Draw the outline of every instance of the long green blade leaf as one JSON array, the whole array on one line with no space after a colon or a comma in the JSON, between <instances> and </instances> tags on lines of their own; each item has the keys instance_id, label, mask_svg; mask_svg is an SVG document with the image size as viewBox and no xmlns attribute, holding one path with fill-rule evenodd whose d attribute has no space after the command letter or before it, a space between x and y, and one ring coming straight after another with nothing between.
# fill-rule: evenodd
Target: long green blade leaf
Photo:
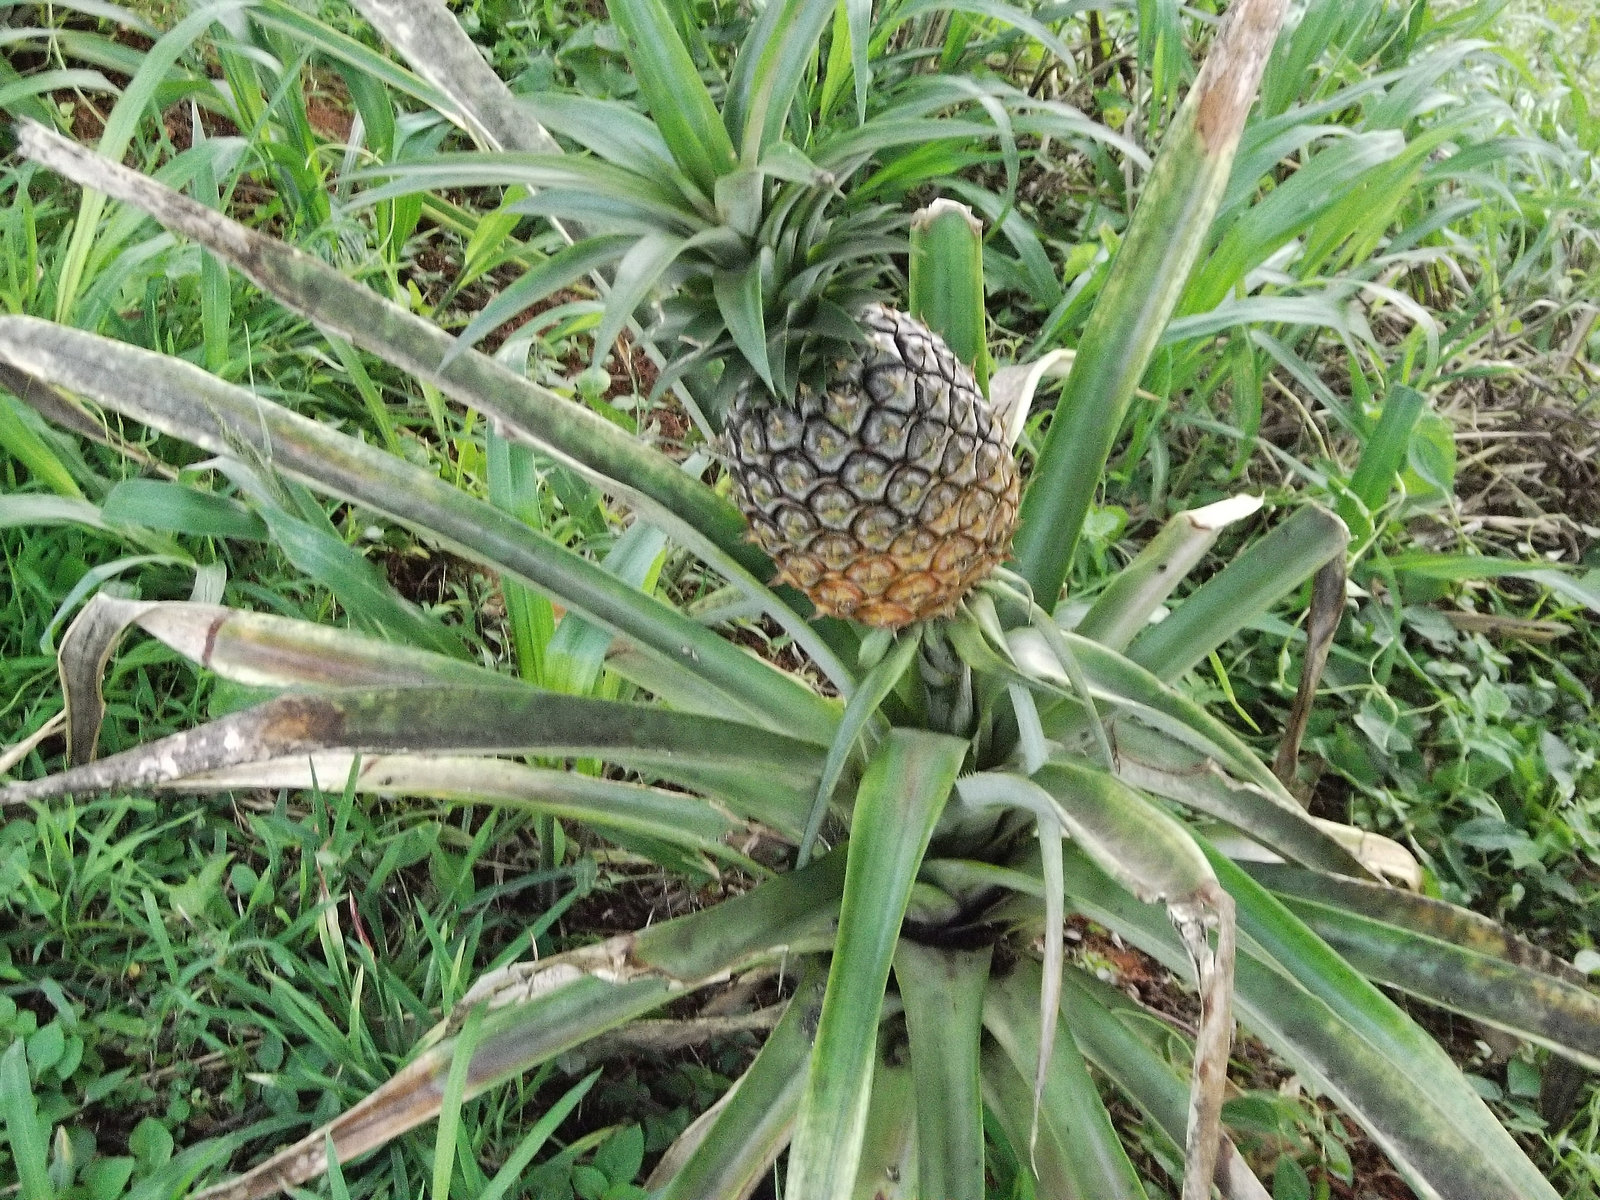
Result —
<instances>
[{"instance_id":1,"label":"long green blade leaf","mask_svg":"<svg viewBox=\"0 0 1600 1200\"><path fill-rule=\"evenodd\" d=\"M1292 868L1258 865L1249 872L1279 894L1285 905L1363 974L1425 1000L1533 1040L1592 1069L1600 1069L1600 1000L1574 968L1504 930L1479 914L1384 885L1321 876Z\"/></svg>"},{"instance_id":2,"label":"long green blade leaf","mask_svg":"<svg viewBox=\"0 0 1600 1200\"><path fill-rule=\"evenodd\" d=\"M435 475L217 379L187 363L28 317L0 317L0 357L167 433L219 454L271 463L283 473L442 537L465 556L507 571L653 653L658 659L714 684L740 711L815 737L820 744L830 743L837 719L831 706L803 685L766 666L713 633L506 514L451 487Z\"/></svg>"},{"instance_id":3,"label":"long green blade leaf","mask_svg":"<svg viewBox=\"0 0 1600 1200\"><path fill-rule=\"evenodd\" d=\"M669 771L676 767L760 767L775 772L813 778L820 769L820 751L807 743L736 722L667 710L662 707L548 693L514 683L443 688L428 686L290 694L142 746L35 781L0 787L0 806L70 794L177 784L190 776L231 767L333 749L375 754L416 752L534 754L550 757L596 757Z\"/></svg>"},{"instance_id":4,"label":"long green blade leaf","mask_svg":"<svg viewBox=\"0 0 1600 1200\"><path fill-rule=\"evenodd\" d=\"M789 1164L787 1194L804 1197L849 1195L860 1163L880 1015L892 958L915 874L967 750L965 741L920 731L893 729L869 765L857 794L838 937Z\"/></svg>"},{"instance_id":5,"label":"long green blade leaf","mask_svg":"<svg viewBox=\"0 0 1600 1200\"><path fill-rule=\"evenodd\" d=\"M1297 587L1325 563L1343 552L1349 536L1343 522L1322 508L1307 505L1252 545L1181 603L1170 617L1138 637L1127 656L1163 680L1173 680L1184 674L1235 633Z\"/></svg>"},{"instance_id":6,"label":"long green blade leaf","mask_svg":"<svg viewBox=\"0 0 1600 1200\"><path fill-rule=\"evenodd\" d=\"M709 195L717 179L735 168L736 153L728 132L669 13L659 0L610 0L608 11L624 40L624 49L647 104L670 150L685 173Z\"/></svg>"},{"instance_id":7,"label":"long green blade leaf","mask_svg":"<svg viewBox=\"0 0 1600 1200\"><path fill-rule=\"evenodd\" d=\"M1024 500L1014 553L1019 566L1046 608L1052 608L1066 578L1079 534L1134 391L1200 254L1225 189L1243 125L1287 6L1286 0L1243 0L1230 6L1207 61L1166 136L1123 243L1087 325Z\"/></svg>"},{"instance_id":8,"label":"long green blade leaf","mask_svg":"<svg viewBox=\"0 0 1600 1200\"><path fill-rule=\"evenodd\" d=\"M1490 1112L1447 1055L1400 1010L1267 893L1224 858L1211 857L1216 874L1235 899L1242 934L1236 1000L1242 1020L1294 1066L1315 1081L1373 1136L1424 1200L1556 1200L1556 1194ZM1186 957L1173 930L1080 855L1069 854L1068 889L1084 913L1133 941L1176 971L1186 968Z\"/></svg>"},{"instance_id":9,"label":"long green blade leaf","mask_svg":"<svg viewBox=\"0 0 1600 1200\"><path fill-rule=\"evenodd\" d=\"M776 1159L788 1140L805 1078L805 1069L822 1003L825 974L819 969L809 968L809 977L803 978L784 1015L745 1074L739 1078L728 1098L710 1113L705 1128L688 1131L698 1137L698 1143L681 1159L674 1144L650 1179L649 1186L662 1188L659 1200L743 1200Z\"/></svg>"},{"instance_id":10,"label":"long green blade leaf","mask_svg":"<svg viewBox=\"0 0 1600 1200\"><path fill-rule=\"evenodd\" d=\"M905 1009L915 1095L918 1148L917 1179L921 1195L949 1200L984 1200L984 1155L979 1058L984 993L988 981L991 950L939 949L901 938L894 957L894 973Z\"/></svg>"},{"instance_id":11,"label":"long green blade leaf","mask_svg":"<svg viewBox=\"0 0 1600 1200\"><path fill-rule=\"evenodd\" d=\"M75 181L133 205L224 258L277 300L340 336L428 382L466 406L492 415L564 464L649 509L665 522L685 522L764 580L772 574L771 564L745 539L746 526L734 507L668 460L583 406L571 404L480 354L462 353L445 368L456 341L431 323L387 301L310 256L242 226L145 177L102 158L29 121L18 124L20 151Z\"/></svg>"}]
</instances>

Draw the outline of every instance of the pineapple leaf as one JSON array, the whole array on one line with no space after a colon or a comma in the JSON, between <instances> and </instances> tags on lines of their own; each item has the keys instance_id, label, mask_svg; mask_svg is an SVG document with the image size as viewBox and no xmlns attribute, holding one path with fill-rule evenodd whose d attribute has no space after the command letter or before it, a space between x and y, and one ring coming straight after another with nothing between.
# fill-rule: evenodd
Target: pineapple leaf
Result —
<instances>
[{"instance_id":1,"label":"pineapple leaf","mask_svg":"<svg viewBox=\"0 0 1600 1200\"><path fill-rule=\"evenodd\" d=\"M823 766L816 796L796 854L796 867L804 867L809 860L835 789L863 732L867 730L885 700L908 669L922 641L920 630L914 629L908 632L869 670L847 705Z\"/></svg>"},{"instance_id":2,"label":"pineapple leaf","mask_svg":"<svg viewBox=\"0 0 1600 1200\"><path fill-rule=\"evenodd\" d=\"M713 275L713 289L718 307L737 348L754 369L769 391L774 388L772 373L768 359L766 330L762 299L763 275L771 272L771 248L763 248L760 255L741 269L718 271Z\"/></svg>"},{"instance_id":3,"label":"pineapple leaf","mask_svg":"<svg viewBox=\"0 0 1600 1200\"><path fill-rule=\"evenodd\" d=\"M764 179L760 169L741 167L719 178L713 191L714 203L718 218L744 238L754 237L761 222L764 194Z\"/></svg>"},{"instance_id":4,"label":"pineapple leaf","mask_svg":"<svg viewBox=\"0 0 1600 1200\"><path fill-rule=\"evenodd\" d=\"M608 10L623 38L627 57L653 119L678 165L703 191L710 192L717 179L734 168L737 158L732 141L669 12L659 0L610 0Z\"/></svg>"},{"instance_id":5,"label":"pineapple leaf","mask_svg":"<svg viewBox=\"0 0 1600 1200\"><path fill-rule=\"evenodd\" d=\"M590 195L630 205L647 216L653 229L669 228L687 234L705 227L709 213L698 213L693 200L658 180L595 158L561 155L532 155L495 152L439 154L424 160L381 165L350 172L346 178L354 182L385 177L392 181L361 193L350 202L361 207L426 191L487 186L523 185L533 189L571 189L579 195Z\"/></svg>"},{"instance_id":6,"label":"pineapple leaf","mask_svg":"<svg viewBox=\"0 0 1600 1200\"><path fill-rule=\"evenodd\" d=\"M652 233L640 238L621 259L608 297L601 324L594 337L593 366L599 366L611 351L617 338L637 307L645 300L665 273L683 252L689 240L661 233Z\"/></svg>"},{"instance_id":7,"label":"pineapple leaf","mask_svg":"<svg viewBox=\"0 0 1600 1200\"><path fill-rule=\"evenodd\" d=\"M761 769L813 780L821 770L821 748L743 723L652 706L550 693L512 682L498 681L489 684L338 689L312 694L293 692L190 730L35 781L0 787L0 805L126 787L182 787L194 776L330 750L367 754L422 752L439 754L496 753L568 757L592 756L658 771L668 778L691 778L696 769Z\"/></svg>"},{"instance_id":8,"label":"pineapple leaf","mask_svg":"<svg viewBox=\"0 0 1600 1200\"><path fill-rule=\"evenodd\" d=\"M1092 1197L1096 1200L1148 1200L1136 1171L1129 1160L1081 1053L1067 1030L1052 1038L1048 1065L1037 1107L1029 1085L1046 1040L1037 1005L1044 978L1031 961L1024 960L1009 976L992 981L983 1000L983 1023L998 1053L983 1056L984 1089L1019 1157L1033 1161L1039 1195ZM1039 1137L1030 1154L1030 1130L1037 1115Z\"/></svg>"},{"instance_id":9,"label":"pineapple leaf","mask_svg":"<svg viewBox=\"0 0 1600 1200\"><path fill-rule=\"evenodd\" d=\"M988 393L989 359L986 347L986 317L982 260L982 229L970 210L950 200L937 200L914 215L910 233L909 284L911 312L942 337L956 356L972 368L980 388Z\"/></svg>"},{"instance_id":10,"label":"pineapple leaf","mask_svg":"<svg viewBox=\"0 0 1600 1200\"><path fill-rule=\"evenodd\" d=\"M658 126L629 105L617 101L554 92L520 98L522 105L552 131L577 143L586 150L616 165L652 178L677 171L678 167Z\"/></svg>"},{"instance_id":11,"label":"pineapple leaf","mask_svg":"<svg viewBox=\"0 0 1600 1200\"><path fill-rule=\"evenodd\" d=\"M428 83L449 99L437 109L468 130L477 142L491 149L556 153L560 149L548 132L529 116L506 85L501 81L446 6L436 0L353 0L354 6ZM281 21L284 7L272 6Z\"/></svg>"},{"instance_id":12,"label":"pineapple leaf","mask_svg":"<svg viewBox=\"0 0 1600 1200\"><path fill-rule=\"evenodd\" d=\"M727 804L707 802L685 792L587 776L574 771L536 768L492 757L444 754L364 754L336 750L297 754L206 771L160 787L186 792L223 792L255 788L317 790L332 781L347 780L354 794L427 797L462 805L485 805L583 823L620 838L645 838L694 853L713 874L713 861L760 876L764 869L732 847L760 831L759 816L734 815L733 810L743 808L736 797ZM682 778L692 779L692 768Z\"/></svg>"},{"instance_id":13,"label":"pineapple leaf","mask_svg":"<svg viewBox=\"0 0 1600 1200\"><path fill-rule=\"evenodd\" d=\"M812 965L808 965L783 1017L750 1066L726 1096L672 1145L649 1179L648 1186L662 1188L658 1200L744 1200L785 1147L799 1101L823 993L824 975Z\"/></svg>"},{"instance_id":14,"label":"pineapple leaf","mask_svg":"<svg viewBox=\"0 0 1600 1200\"><path fill-rule=\"evenodd\" d=\"M917 730L894 729L873 758L857 792L834 956L790 1156L787 1195L802 1196L849 1196L861 1157L879 1022L891 962L916 872L968 748L964 740Z\"/></svg>"},{"instance_id":15,"label":"pineapple leaf","mask_svg":"<svg viewBox=\"0 0 1600 1200\"><path fill-rule=\"evenodd\" d=\"M1173 123L1079 342L1076 356L1025 495L1014 550L1018 567L1046 608L1053 608L1067 577L1076 544L1128 406L1206 241L1225 189L1248 111L1287 7L1285 0L1242 0L1230 6L1203 69Z\"/></svg>"},{"instance_id":16,"label":"pineapple leaf","mask_svg":"<svg viewBox=\"0 0 1600 1200\"><path fill-rule=\"evenodd\" d=\"M728 88L724 114L728 133L738 142L741 161L750 166L759 162L768 148L780 140L791 104L805 77L823 33L833 15L836 0L775 0L764 7L741 47Z\"/></svg>"},{"instance_id":17,"label":"pineapple leaf","mask_svg":"<svg viewBox=\"0 0 1600 1200\"><path fill-rule=\"evenodd\" d=\"M1159 607L1211 548L1221 530L1260 511L1262 499L1247 495L1238 495L1208 505L1174 514L1131 563L1103 590L1073 631L1112 650L1121 651L1147 625Z\"/></svg>"},{"instance_id":18,"label":"pineapple leaf","mask_svg":"<svg viewBox=\"0 0 1600 1200\"><path fill-rule=\"evenodd\" d=\"M904 1004L915 1092L918 1161L917 1182L920 1195L951 1200L984 1200L984 1146L978 1057L984 993L989 978L992 950L988 945L976 950L935 948L902 937L895 951L894 974Z\"/></svg>"},{"instance_id":19,"label":"pineapple leaf","mask_svg":"<svg viewBox=\"0 0 1600 1200\"><path fill-rule=\"evenodd\" d=\"M869 43L871 34L872 0L838 0L845 13L856 102L858 124L865 122L867 107L867 98L871 75L869 56Z\"/></svg>"},{"instance_id":20,"label":"pineapple leaf","mask_svg":"<svg viewBox=\"0 0 1600 1200\"><path fill-rule=\"evenodd\" d=\"M882 116L828 140L814 155L817 164L841 177L852 174L870 159L886 150L905 146L922 147L930 144L959 143L965 140L987 138L994 133L993 126L984 122L956 117Z\"/></svg>"},{"instance_id":21,"label":"pineapple leaf","mask_svg":"<svg viewBox=\"0 0 1600 1200\"><path fill-rule=\"evenodd\" d=\"M797 147L788 142L778 142L767 148L763 154L758 165L758 171L771 178L813 187L831 184L831 178Z\"/></svg>"},{"instance_id":22,"label":"pineapple leaf","mask_svg":"<svg viewBox=\"0 0 1600 1200\"><path fill-rule=\"evenodd\" d=\"M1600 1068L1600 999L1570 965L1527 942L1508 935L1500 926L1476 913L1400 889L1371 882L1337 878L1286 865L1251 864L1248 871L1363 974L1445 1008L1471 1016L1535 1042L1592 1070Z\"/></svg>"},{"instance_id":23,"label":"pineapple leaf","mask_svg":"<svg viewBox=\"0 0 1600 1200\"><path fill-rule=\"evenodd\" d=\"M764 579L771 569L764 555L744 541L745 523L734 508L664 456L645 447L616 426L582 406L570 404L480 354L462 354L447 371L438 367L454 340L430 322L388 301L309 255L242 226L148 178L101 157L33 122L19 123L21 152L72 180L135 207L222 257L282 304L439 389L462 404L486 413L607 489L650 504L668 526L681 522L694 527ZM452 500L462 498L452 489L447 489Z\"/></svg>"},{"instance_id":24,"label":"pineapple leaf","mask_svg":"<svg viewBox=\"0 0 1600 1200\"><path fill-rule=\"evenodd\" d=\"M1241 1021L1329 1095L1384 1147L1389 1156L1424 1195L1466 1200L1513 1197L1519 1200L1556 1200L1557 1195L1493 1115L1448 1055L1389 998L1355 971L1285 907L1234 864L1214 854L1209 857L1218 879L1236 901L1240 934L1236 1001ZM1109 878L1069 842L1067 890L1084 914L1120 934L1174 970L1188 971L1188 956L1171 925Z\"/></svg>"},{"instance_id":25,"label":"pineapple leaf","mask_svg":"<svg viewBox=\"0 0 1600 1200\"><path fill-rule=\"evenodd\" d=\"M555 541L422 469L209 375L186 362L32 318L0 316L0 356L27 373L56 382L107 407L214 453L268 462L285 475L437 535L473 559L489 563L546 592L651 652L674 671L702 677L723 693L735 709L788 728L806 728L818 745L829 745L838 719L834 707L802 684L770 668L662 602L630 586Z\"/></svg>"},{"instance_id":26,"label":"pineapple leaf","mask_svg":"<svg viewBox=\"0 0 1600 1200\"><path fill-rule=\"evenodd\" d=\"M1073 63L1074 57L1069 47L1042 22L1024 10L995 0L913 0L896 8L888 19L880 23L874 35L874 43L885 43L899 26L918 17L933 13L956 12L969 14L994 21L1026 33L1068 65Z\"/></svg>"},{"instance_id":27,"label":"pineapple leaf","mask_svg":"<svg viewBox=\"0 0 1600 1200\"><path fill-rule=\"evenodd\" d=\"M1186 599L1167 620L1147 629L1131 646L1127 657L1163 680L1173 680L1186 673L1222 643L1268 609L1345 549L1349 536L1343 522L1327 510L1309 504L1253 544Z\"/></svg>"},{"instance_id":28,"label":"pineapple leaf","mask_svg":"<svg viewBox=\"0 0 1600 1200\"><path fill-rule=\"evenodd\" d=\"M1186 1137L1188 1085L1168 1060L1132 1030L1148 1019L1148 1010L1078 966L1069 966L1064 975L1066 999L1061 1013L1083 1055L1134 1102L1168 1140L1167 1151L1177 1157ZM1215 1183L1224 1200L1273 1200L1232 1141L1223 1139Z\"/></svg>"}]
</instances>

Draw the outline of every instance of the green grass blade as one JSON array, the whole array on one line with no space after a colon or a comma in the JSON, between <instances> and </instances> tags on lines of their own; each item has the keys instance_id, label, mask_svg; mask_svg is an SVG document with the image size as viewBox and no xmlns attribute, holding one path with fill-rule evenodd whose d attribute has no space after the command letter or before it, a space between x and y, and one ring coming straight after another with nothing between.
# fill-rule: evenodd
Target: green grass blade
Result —
<instances>
[{"instance_id":1,"label":"green grass blade","mask_svg":"<svg viewBox=\"0 0 1600 1200\"><path fill-rule=\"evenodd\" d=\"M451 1182L455 1167L457 1133L471 1064L476 1049L484 1015L483 1006L477 1006L469 1012L456 1039L455 1053L446 1074L440 1106L434 1147L431 1200L450 1200ZM329 1154L329 1166L337 1170L337 1159Z\"/></svg>"},{"instance_id":2,"label":"green grass blade","mask_svg":"<svg viewBox=\"0 0 1600 1200\"><path fill-rule=\"evenodd\" d=\"M83 492L60 457L28 422L38 420L28 410L10 396L0 394L0 449L25 467L30 475L59 496L81 498Z\"/></svg>"},{"instance_id":3,"label":"green grass blade","mask_svg":"<svg viewBox=\"0 0 1600 1200\"><path fill-rule=\"evenodd\" d=\"M45 1130L41 1127L36 1100L30 1087L25 1040L16 1036L0 1057L0 1109L3 1113L13 1165L19 1180L22 1200L53 1200L55 1193L47 1170L48 1156Z\"/></svg>"},{"instance_id":4,"label":"green grass blade","mask_svg":"<svg viewBox=\"0 0 1600 1200\"><path fill-rule=\"evenodd\" d=\"M38 117L32 105L27 103L42 95L66 88L77 91L114 93L118 90L100 71L81 69L60 69L39 72L7 81L4 74L0 74L0 109L17 116Z\"/></svg>"},{"instance_id":5,"label":"green grass blade","mask_svg":"<svg viewBox=\"0 0 1600 1200\"><path fill-rule=\"evenodd\" d=\"M243 0L221 0L189 14L146 51L140 67L111 110L99 140L99 152L109 160L120 162L167 72L214 21L243 7ZM85 190L57 279L55 318L67 323L75 310L107 197L95 190Z\"/></svg>"},{"instance_id":6,"label":"green grass blade","mask_svg":"<svg viewBox=\"0 0 1600 1200\"><path fill-rule=\"evenodd\" d=\"M915 874L967 750L965 741L919 731L893 730L871 761L857 793L838 937L789 1164L787 1193L799 1196L845 1196L853 1186L861 1156L879 1017L893 954Z\"/></svg>"},{"instance_id":7,"label":"green grass blade","mask_svg":"<svg viewBox=\"0 0 1600 1200\"><path fill-rule=\"evenodd\" d=\"M107 493L102 509L103 518L112 525L135 526L198 537L210 537L257 541L267 540L269 533L266 523L239 501L172 481L134 478L121 481Z\"/></svg>"},{"instance_id":8,"label":"green grass blade","mask_svg":"<svg viewBox=\"0 0 1600 1200\"><path fill-rule=\"evenodd\" d=\"M1205 65L1168 132L1111 271L1077 347L1078 351L1024 499L1014 554L1021 570L1046 608L1052 608L1066 578L1083 521L1088 512L1129 402L1203 247L1213 217L1221 201L1249 106L1287 5L1283 0L1245 0L1230 7Z\"/></svg>"},{"instance_id":9,"label":"green grass blade","mask_svg":"<svg viewBox=\"0 0 1600 1200\"><path fill-rule=\"evenodd\" d=\"M523 1182L525 1172L538 1152L588 1093L602 1072L596 1069L570 1088L561 1097L529 1130L490 1181L488 1186L478 1195L477 1200L502 1200L514 1187Z\"/></svg>"},{"instance_id":10,"label":"green grass blade","mask_svg":"<svg viewBox=\"0 0 1600 1200\"><path fill-rule=\"evenodd\" d=\"M486 435L486 467L487 497L490 503L536 528L542 521L541 491L533 451L490 429ZM548 647L557 625L554 603L545 595L511 580L501 579L501 590L505 599L507 623L518 673L526 681L539 686L549 686L546 669Z\"/></svg>"},{"instance_id":11,"label":"green grass blade","mask_svg":"<svg viewBox=\"0 0 1600 1200\"><path fill-rule=\"evenodd\" d=\"M1357 540L1363 542L1372 530L1372 515L1393 490L1397 473L1404 467L1416 422L1427 406L1426 398L1413 388L1398 385L1390 389L1376 426L1363 446L1356 468L1349 482L1350 497L1342 497L1336 511L1347 526L1365 532Z\"/></svg>"}]
</instances>

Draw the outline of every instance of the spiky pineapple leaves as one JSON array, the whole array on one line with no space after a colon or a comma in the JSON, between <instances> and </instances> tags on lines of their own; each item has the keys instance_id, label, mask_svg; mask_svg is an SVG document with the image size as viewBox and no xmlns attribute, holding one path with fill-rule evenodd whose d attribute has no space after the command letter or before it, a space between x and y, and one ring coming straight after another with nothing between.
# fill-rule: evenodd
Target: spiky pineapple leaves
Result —
<instances>
[{"instance_id":1,"label":"spiky pineapple leaves","mask_svg":"<svg viewBox=\"0 0 1600 1200\"><path fill-rule=\"evenodd\" d=\"M771 570L764 557L744 540L745 525L737 510L675 464L584 407L566 404L561 398L479 354L457 352L450 335L308 255L244 227L140 174L104 159L32 122L18 123L20 152L70 179L144 211L169 228L202 244L288 307L444 392L466 406L491 415L511 431L600 485L647 505L661 521L687 523L756 573ZM567 183L586 187L586 177L570 174Z\"/></svg>"},{"instance_id":2,"label":"spiky pineapple leaves","mask_svg":"<svg viewBox=\"0 0 1600 1200\"><path fill-rule=\"evenodd\" d=\"M631 639L676 670L700 677L724 692L740 713L766 712L774 727L805 728L822 744L830 741L837 718L832 706L801 684L773 670L751 671L752 658L720 637L512 517L464 493L429 472L219 380L186 363L30 318L0 317L0 354L32 375L60 382L110 408L218 454L266 462L293 478L439 536L471 558L486 561L551 594L600 625ZM747 689L769 693L763 701ZM728 687L747 695L736 700Z\"/></svg>"},{"instance_id":3,"label":"spiky pineapple leaves","mask_svg":"<svg viewBox=\"0 0 1600 1200\"><path fill-rule=\"evenodd\" d=\"M462 1097L468 1098L689 992L725 978L729 972L829 945L844 875L843 855L834 855L804 871L787 874L712 908L539 962L515 964L476 983L449 1020L429 1033L411 1063L359 1104L241 1176L200 1192L196 1200L257 1200L321 1174L328 1166L328 1147L341 1162L380 1145L438 1115L465 1019L481 1005L485 1010L470 1054ZM804 1036L803 1003L790 1034ZM782 1087L772 1101L781 1104Z\"/></svg>"},{"instance_id":4,"label":"spiky pineapple leaves","mask_svg":"<svg viewBox=\"0 0 1600 1200\"><path fill-rule=\"evenodd\" d=\"M982 1136L980 1067L981 1025L993 949L936 948L903 937L895 951L894 974L904 1010L915 1091L914 1107L917 1132L917 1184L921 1195L960 1200L984 1200L985 1152Z\"/></svg>"},{"instance_id":5,"label":"spiky pineapple leaves","mask_svg":"<svg viewBox=\"0 0 1600 1200\"><path fill-rule=\"evenodd\" d=\"M610 0L608 11L623 37L625 52L662 138L685 173L708 195L718 179L731 172L738 158L734 144L689 52L664 5L657 0Z\"/></svg>"},{"instance_id":6,"label":"spiky pineapple leaves","mask_svg":"<svg viewBox=\"0 0 1600 1200\"><path fill-rule=\"evenodd\" d=\"M1185 1152L1184 1200L1208 1200L1219 1144L1222 1095L1232 1031L1231 1003L1234 949L1233 906L1198 847L1181 824L1105 772L1067 760L1057 760L1036 771L1031 779L991 771L962 781L960 794L967 803L1017 803L1051 819L1040 824L1040 845L1045 904L1046 950L1035 1069L1035 1105L1041 1107L1048 1082L1046 1066L1052 1060L1063 967L1060 950L1062 840L1045 834L1055 825L1069 833L1074 847L1145 902L1165 904L1191 961L1202 1003ZM1206 930L1217 931L1215 947L1207 939ZM1029 1145L1036 1146L1037 1126L1030 1132Z\"/></svg>"},{"instance_id":7,"label":"spiky pineapple leaves","mask_svg":"<svg viewBox=\"0 0 1600 1200\"><path fill-rule=\"evenodd\" d=\"M1199 76L1169 129L1114 263L1077 346L1077 353L1024 500L1015 553L1021 571L1048 606L1060 594L1078 537L1131 398L1205 244L1210 224L1221 203L1241 132L1286 9L1286 0L1242 0L1230 6Z\"/></svg>"},{"instance_id":8,"label":"spiky pineapple leaves","mask_svg":"<svg viewBox=\"0 0 1600 1200\"><path fill-rule=\"evenodd\" d=\"M847 856L846 878L832 965L790 1156L787 1193L802 1197L847 1196L854 1183L862 1149L884 991L916 873L969 746L964 740L920 731L893 730L873 758L857 792Z\"/></svg>"}]
</instances>

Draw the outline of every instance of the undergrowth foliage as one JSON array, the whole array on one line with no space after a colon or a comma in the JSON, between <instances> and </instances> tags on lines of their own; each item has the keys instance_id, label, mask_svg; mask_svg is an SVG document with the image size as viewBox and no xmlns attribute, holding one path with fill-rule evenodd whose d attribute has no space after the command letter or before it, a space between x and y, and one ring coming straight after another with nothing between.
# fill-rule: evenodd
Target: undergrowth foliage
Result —
<instances>
[{"instance_id":1,"label":"undergrowth foliage","mask_svg":"<svg viewBox=\"0 0 1600 1200\"><path fill-rule=\"evenodd\" d=\"M1600 1061L1594 893L1598 563L1591 558L1600 125L1591 110L1600 18L1487 3L1346 3L1276 4L1026 12L998 3L726 7L619 0L611 7L361 0L358 13L262 1L184 9L12 5L1 20L0 99L23 143L0 167L0 728L0 1058L0 1185L26 1198L265 1194L283 1184L335 1196L1208 1196L1447 1196L1583 1196L1600 1188L1600 1109L1582 1074ZM929 319L984 380L1030 479L1014 560L949 619L891 635L814 617L748 540L715 464L728 351L684 319L701 284L732 313L778 313L752 221L812 205L870 225L868 285ZM670 189L714 271L752 262L742 308L671 253L632 251L652 189ZM920 263L910 215L938 194L970 207L983 240L942 244ZM1261 83L1247 122L1220 138L1201 69Z\"/></svg>"}]
</instances>

